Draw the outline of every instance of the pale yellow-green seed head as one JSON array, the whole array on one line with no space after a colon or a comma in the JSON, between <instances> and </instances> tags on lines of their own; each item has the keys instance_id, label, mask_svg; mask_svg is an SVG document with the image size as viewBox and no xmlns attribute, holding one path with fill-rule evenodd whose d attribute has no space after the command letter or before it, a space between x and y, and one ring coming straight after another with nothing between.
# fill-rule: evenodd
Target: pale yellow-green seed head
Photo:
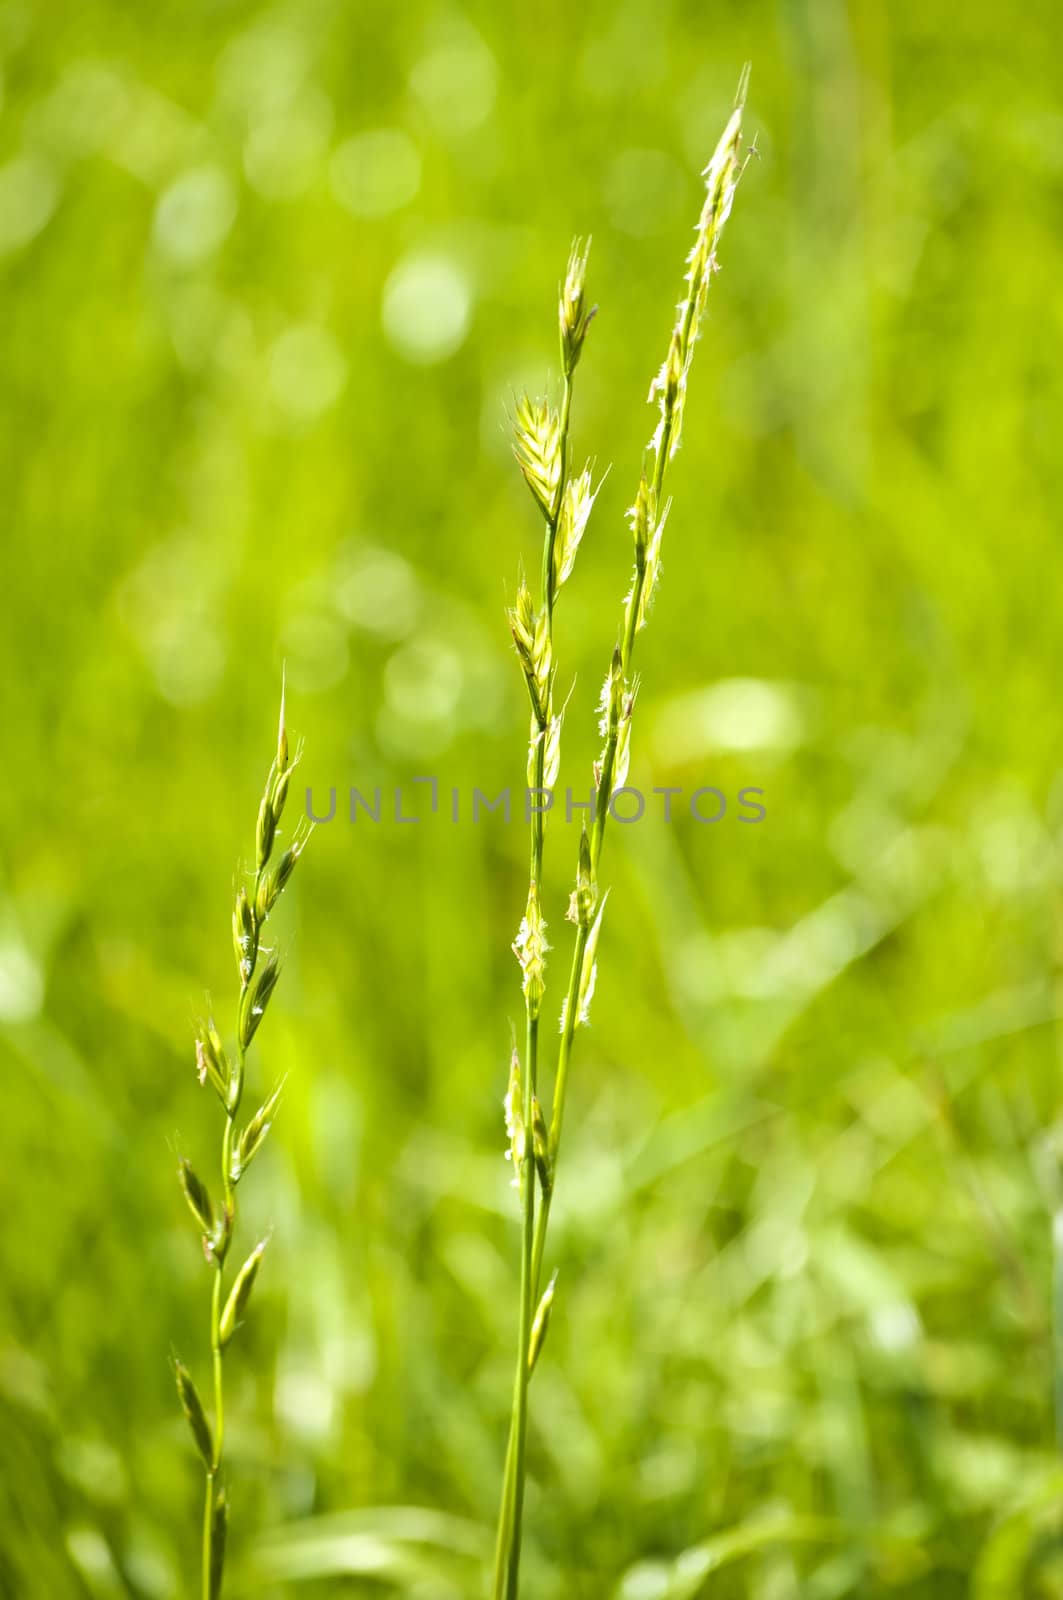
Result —
<instances>
[{"instance_id":1,"label":"pale yellow-green seed head","mask_svg":"<svg viewBox=\"0 0 1063 1600\"><path fill-rule=\"evenodd\" d=\"M742 171L741 152L743 102L748 74L744 73L739 89L739 99L704 173L706 194L693 245L687 260L686 294L679 306L666 360L650 388L650 400L659 404L660 418L651 447L656 456L664 452L673 457L680 446L688 375L712 276L717 269L716 249L732 207L735 190Z\"/></svg>"},{"instance_id":2,"label":"pale yellow-green seed head","mask_svg":"<svg viewBox=\"0 0 1063 1600\"><path fill-rule=\"evenodd\" d=\"M190 1211L200 1230L204 1236L209 1236L213 1231L215 1222L213 1206L206 1186L199 1178L187 1160L182 1158L179 1164L178 1172L179 1182Z\"/></svg>"},{"instance_id":3,"label":"pale yellow-green seed head","mask_svg":"<svg viewBox=\"0 0 1063 1600\"><path fill-rule=\"evenodd\" d=\"M525 393L518 402L514 424L514 453L525 479L545 517L551 522L556 512L562 469L562 449L559 415L545 399L534 400Z\"/></svg>"},{"instance_id":4,"label":"pale yellow-green seed head","mask_svg":"<svg viewBox=\"0 0 1063 1600\"><path fill-rule=\"evenodd\" d=\"M587 1025L596 983L596 955L605 908L608 898L608 890L602 897L595 917L587 936L578 992L574 1027ZM564 1032L567 1020L567 996L560 1013L560 1030Z\"/></svg>"},{"instance_id":5,"label":"pale yellow-green seed head","mask_svg":"<svg viewBox=\"0 0 1063 1600\"><path fill-rule=\"evenodd\" d=\"M635 501L627 514L633 537L636 555L636 567L639 572L644 571L646 553L654 530L656 515L656 500L651 480L644 464Z\"/></svg>"},{"instance_id":6,"label":"pale yellow-green seed head","mask_svg":"<svg viewBox=\"0 0 1063 1600\"><path fill-rule=\"evenodd\" d=\"M623 788L627 779L630 761L631 723L631 708L634 702L629 698L625 703L625 708L619 721L613 771L613 789Z\"/></svg>"},{"instance_id":7,"label":"pale yellow-green seed head","mask_svg":"<svg viewBox=\"0 0 1063 1600\"><path fill-rule=\"evenodd\" d=\"M224 1347L230 1341L247 1306L268 1241L263 1240L255 1248L241 1267L234 1281L220 1320L219 1329L220 1344Z\"/></svg>"},{"instance_id":8,"label":"pale yellow-green seed head","mask_svg":"<svg viewBox=\"0 0 1063 1600\"><path fill-rule=\"evenodd\" d=\"M546 789L553 789L560 772L561 735L564 712L561 711L552 717L543 735L544 747L543 784Z\"/></svg>"},{"instance_id":9,"label":"pale yellow-green seed head","mask_svg":"<svg viewBox=\"0 0 1063 1600\"><path fill-rule=\"evenodd\" d=\"M209 1081L224 1104L227 1098L231 1069L218 1031L212 1019L199 1022L195 1043L196 1069L200 1083L205 1085Z\"/></svg>"},{"instance_id":10,"label":"pale yellow-green seed head","mask_svg":"<svg viewBox=\"0 0 1063 1600\"><path fill-rule=\"evenodd\" d=\"M546 923L542 915L537 884L531 883L526 910L512 947L522 971L522 988L527 1001L530 1016L537 1018L545 990L545 975L546 955L550 947L546 938Z\"/></svg>"},{"instance_id":11,"label":"pale yellow-green seed head","mask_svg":"<svg viewBox=\"0 0 1063 1600\"><path fill-rule=\"evenodd\" d=\"M243 988L239 1010L239 1035L241 1047L245 1050L250 1046L279 978L279 960L276 951L271 951L265 963L250 982Z\"/></svg>"},{"instance_id":12,"label":"pale yellow-green seed head","mask_svg":"<svg viewBox=\"0 0 1063 1600\"><path fill-rule=\"evenodd\" d=\"M529 689L536 725L540 729L546 724L549 714L552 671L552 646L548 616L545 611L536 615L530 593L522 578L514 605L506 612L515 646Z\"/></svg>"},{"instance_id":13,"label":"pale yellow-green seed head","mask_svg":"<svg viewBox=\"0 0 1063 1600\"><path fill-rule=\"evenodd\" d=\"M549 613L545 607L537 616L532 654L532 664L539 701L545 713L549 716L550 690L553 673L553 644Z\"/></svg>"},{"instance_id":14,"label":"pale yellow-green seed head","mask_svg":"<svg viewBox=\"0 0 1063 1600\"><path fill-rule=\"evenodd\" d=\"M267 1137L279 1108L285 1082L283 1078L275 1087L267 1099L250 1120L240 1135L233 1153L231 1174L233 1183L238 1183Z\"/></svg>"},{"instance_id":15,"label":"pale yellow-green seed head","mask_svg":"<svg viewBox=\"0 0 1063 1600\"><path fill-rule=\"evenodd\" d=\"M548 1197L552 1189L553 1165L550 1149L548 1132L541 1105L537 1097L532 1098L532 1140L533 1154L540 1183L544 1196Z\"/></svg>"},{"instance_id":16,"label":"pale yellow-green seed head","mask_svg":"<svg viewBox=\"0 0 1063 1600\"><path fill-rule=\"evenodd\" d=\"M571 574L582 539L599 489L592 488L591 470L588 464L579 475L567 479L564 487L553 551L553 581L555 592L561 588Z\"/></svg>"},{"instance_id":17,"label":"pale yellow-green seed head","mask_svg":"<svg viewBox=\"0 0 1063 1600\"><path fill-rule=\"evenodd\" d=\"M286 702L286 668L282 672L282 688L279 715L277 752L276 765L279 772L284 772L289 763L289 743L286 722L285 706Z\"/></svg>"},{"instance_id":18,"label":"pale yellow-green seed head","mask_svg":"<svg viewBox=\"0 0 1063 1600\"><path fill-rule=\"evenodd\" d=\"M529 1376L534 1370L544 1345L549 1326L558 1275L556 1269L541 1298L534 1317L530 1335L528 1357Z\"/></svg>"},{"instance_id":19,"label":"pale yellow-green seed head","mask_svg":"<svg viewBox=\"0 0 1063 1600\"><path fill-rule=\"evenodd\" d=\"M593 918L597 897L597 885L589 836L585 826L581 833L576 882L576 887L571 896L568 914L568 919L582 928L589 928Z\"/></svg>"},{"instance_id":20,"label":"pale yellow-green seed head","mask_svg":"<svg viewBox=\"0 0 1063 1600\"><path fill-rule=\"evenodd\" d=\"M571 377L579 360L590 323L597 312L597 307L587 307L585 287L587 267L591 240L585 242L577 239L573 244L564 281L561 289L559 307L562 365L567 379Z\"/></svg>"},{"instance_id":21,"label":"pale yellow-green seed head","mask_svg":"<svg viewBox=\"0 0 1063 1600\"><path fill-rule=\"evenodd\" d=\"M599 700L599 730L603 739L608 739L615 733L619 723L624 688L623 665L620 649L617 645L611 658L610 667L605 679Z\"/></svg>"},{"instance_id":22,"label":"pale yellow-green seed head","mask_svg":"<svg viewBox=\"0 0 1063 1600\"><path fill-rule=\"evenodd\" d=\"M513 1161L514 1169L513 1187L519 1186L521 1172L526 1153L526 1132L523 1119L522 1085L519 1055L514 1044L511 1054L510 1070L506 1095L503 1103L506 1133L509 1146L505 1159Z\"/></svg>"}]
</instances>

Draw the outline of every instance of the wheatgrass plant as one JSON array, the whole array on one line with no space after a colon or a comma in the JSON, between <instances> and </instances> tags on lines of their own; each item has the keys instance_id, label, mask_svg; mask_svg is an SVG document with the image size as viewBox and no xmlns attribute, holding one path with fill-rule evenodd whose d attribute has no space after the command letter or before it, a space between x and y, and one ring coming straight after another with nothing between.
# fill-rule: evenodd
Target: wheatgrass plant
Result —
<instances>
[{"instance_id":1,"label":"wheatgrass plant","mask_svg":"<svg viewBox=\"0 0 1063 1600\"><path fill-rule=\"evenodd\" d=\"M269 770L257 819L254 873L237 887L233 917L233 940L239 980L235 1050L230 1058L212 1017L199 1024L194 1052L200 1085L213 1087L223 1111L220 1172L220 1202L216 1204L207 1186L183 1158L178 1173L183 1193L201 1235L204 1256L211 1273L209 1327L213 1388L213 1425L209 1419L187 1366L174 1362L178 1392L204 1467L205 1487L202 1534L201 1600L219 1600L222 1590L229 1511L223 1478L225 1422L224 1356L248 1305L267 1242L260 1239L236 1273L226 1295L226 1265L235 1230L237 1186L265 1140L279 1107L283 1084L278 1082L258 1109L241 1127L237 1126L244 1093L247 1054L279 979L279 954L261 942L271 912L290 879L312 831L301 819L287 848L278 851L278 833L292 776L300 755L290 753L282 692L276 757Z\"/></svg>"},{"instance_id":2,"label":"wheatgrass plant","mask_svg":"<svg viewBox=\"0 0 1063 1600\"><path fill-rule=\"evenodd\" d=\"M733 113L705 172L706 196L688 261L683 295L664 363L649 390L659 414L629 518L634 545L634 571L600 700L601 755L594 765L595 810L591 827L581 832L575 886L566 915L576 928L561 1021L549 1124L540 1100L540 1016L544 997L547 939L542 904L542 873L546 813L542 803L530 809L530 879L526 908L514 946L522 973L526 1026L523 1062L515 1043L505 1104L507 1134L521 1200L521 1253L518 1349L496 1551L494 1600L517 1600L519 1585L530 1382L544 1342L554 1298L556 1273L542 1290L542 1267L556 1178L571 1055L577 1029L587 1023L595 983L596 955L607 893L599 893L599 864L612 798L627 780L632 719L639 686L632 667L636 637L645 624L660 572L661 545L671 503L664 496L667 470L680 445L688 379L711 279L718 267L716 252L748 154L742 160L742 117L749 69L745 69ZM540 591L536 602L522 577L508 618L532 707L527 782L531 791L552 789L559 771L562 712L555 707L554 611L559 592L570 574L596 497L590 467L571 473L569 437L573 379L593 313L586 304L587 249L576 242L560 295L559 321L563 389L559 408L524 396L517 406L515 454L545 522Z\"/></svg>"}]
</instances>

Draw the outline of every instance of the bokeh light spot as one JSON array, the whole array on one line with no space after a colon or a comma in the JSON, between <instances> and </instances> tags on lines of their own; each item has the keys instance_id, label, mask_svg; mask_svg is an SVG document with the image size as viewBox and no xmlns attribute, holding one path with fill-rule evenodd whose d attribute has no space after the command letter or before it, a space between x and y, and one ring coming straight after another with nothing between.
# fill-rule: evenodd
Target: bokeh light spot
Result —
<instances>
[{"instance_id":1,"label":"bokeh light spot","mask_svg":"<svg viewBox=\"0 0 1063 1600\"><path fill-rule=\"evenodd\" d=\"M51 164L35 155L16 156L0 170L0 256L13 252L31 241L45 226L54 212L60 193L60 181Z\"/></svg>"},{"instance_id":2,"label":"bokeh light spot","mask_svg":"<svg viewBox=\"0 0 1063 1600\"><path fill-rule=\"evenodd\" d=\"M244 169L250 185L267 199L278 200L295 198L306 192L317 176L325 155L333 120L332 104L322 92L315 91L259 119L249 132L244 151Z\"/></svg>"},{"instance_id":3,"label":"bokeh light spot","mask_svg":"<svg viewBox=\"0 0 1063 1600\"><path fill-rule=\"evenodd\" d=\"M217 167L205 166L183 173L162 195L155 214L154 237L158 250L177 264L191 266L206 260L220 247L236 218L237 202L233 185L224 172Z\"/></svg>"},{"instance_id":4,"label":"bokeh light spot","mask_svg":"<svg viewBox=\"0 0 1063 1600\"><path fill-rule=\"evenodd\" d=\"M387 281L384 292L382 312L383 326L390 341L399 353L412 363L428 365L445 360L459 348L467 335L471 306L471 287L465 275L453 261L443 257L413 256L400 261Z\"/></svg>"},{"instance_id":5,"label":"bokeh light spot","mask_svg":"<svg viewBox=\"0 0 1063 1600\"><path fill-rule=\"evenodd\" d=\"M410 86L432 120L441 131L462 134L479 128L489 116L495 101L498 72L494 57L480 36L470 26L429 51L410 72Z\"/></svg>"},{"instance_id":6,"label":"bokeh light spot","mask_svg":"<svg viewBox=\"0 0 1063 1600\"><path fill-rule=\"evenodd\" d=\"M342 392L347 380L347 364L335 340L327 330L308 324L291 327L275 342L270 359L269 383L271 395L281 410L294 420L305 423L315 420L334 404Z\"/></svg>"},{"instance_id":7,"label":"bokeh light spot","mask_svg":"<svg viewBox=\"0 0 1063 1600\"><path fill-rule=\"evenodd\" d=\"M338 201L355 216L369 218L385 216L407 204L417 195L421 180L421 158L411 139L399 129L377 129L363 132L345 141L334 154L330 170L331 187Z\"/></svg>"}]
</instances>

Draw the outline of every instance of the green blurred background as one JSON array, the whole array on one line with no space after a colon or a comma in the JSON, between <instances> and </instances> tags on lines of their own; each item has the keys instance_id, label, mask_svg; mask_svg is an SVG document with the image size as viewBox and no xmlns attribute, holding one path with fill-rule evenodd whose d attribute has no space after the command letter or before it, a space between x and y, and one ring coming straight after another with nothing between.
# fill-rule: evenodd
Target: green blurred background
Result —
<instances>
[{"instance_id":1,"label":"green blurred background","mask_svg":"<svg viewBox=\"0 0 1063 1600\"><path fill-rule=\"evenodd\" d=\"M630 564L623 513L632 496L705 164L747 57L762 158L742 183L695 368L658 602L643 644L631 783L763 787L766 822L614 828L603 859L611 890L593 1025L579 1040L550 1257L561 1268L555 1317L532 1393L527 1600L1063 1595L1063 1480L1053 1439L1052 1214L1058 1204L1060 883L1063 861L1057 558L1063 183L1058 10L936 0L492 5L47 1L0 5L0 469L4 486L3 781L0 787L0 1203L0 1594L24 1600L193 1593L201 1478L172 1389L171 1350L205 1379L208 1278L174 1179L177 1150L212 1169L219 1111L197 1086L190 1040L206 991L231 1026L230 896L272 750L282 667L314 787L522 785L527 706L502 615L520 560L537 565L537 516L510 457L503 414L519 386L556 378L555 295L572 235L592 232L591 295L602 305L578 377L574 450L613 465L557 621L562 679L576 675L561 782L584 787L595 742L593 708ZM282 1119L240 1195L242 1237L275 1230L249 1322L229 1360L234 1596L453 1599L482 1595L498 1495L515 1332L517 1227L500 1112L519 977L509 948L527 890L524 828L441 817L319 829L281 912L286 969L250 1067L254 1088L290 1074ZM557 1004L576 831L547 833Z\"/></svg>"}]
</instances>

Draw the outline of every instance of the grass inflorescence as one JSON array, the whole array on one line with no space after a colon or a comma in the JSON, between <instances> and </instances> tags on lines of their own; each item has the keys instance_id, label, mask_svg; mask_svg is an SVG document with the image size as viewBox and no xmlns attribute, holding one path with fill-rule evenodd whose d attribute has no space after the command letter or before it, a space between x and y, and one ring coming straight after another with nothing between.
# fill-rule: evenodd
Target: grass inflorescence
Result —
<instances>
[{"instance_id":1,"label":"grass inflorescence","mask_svg":"<svg viewBox=\"0 0 1063 1600\"><path fill-rule=\"evenodd\" d=\"M233 940L239 980L234 1052L228 1053L212 1016L200 1023L194 1047L199 1084L213 1088L223 1112L218 1202L187 1160L181 1159L177 1177L200 1234L204 1256L212 1275L209 1321L213 1390L213 1421L209 1417L187 1366L175 1361L176 1385L205 1473L201 1563L202 1600L218 1600L222 1592L229 1511L223 1475L225 1426L224 1355L246 1312L267 1244L260 1239L227 1284L226 1267L234 1237L237 1211L237 1187L270 1131L280 1103L283 1084L278 1083L243 1126L238 1123L244 1095L247 1054L276 987L280 971L278 952L263 945L263 935L271 912L290 879L309 838L310 826L300 822L285 850L278 849L279 829L297 756L290 753L282 695L276 755L268 774L257 818L254 871L237 889L233 914Z\"/></svg>"},{"instance_id":2,"label":"grass inflorescence","mask_svg":"<svg viewBox=\"0 0 1063 1600\"><path fill-rule=\"evenodd\" d=\"M633 715L639 688L633 665L636 636L645 624L660 572L661 546L670 508L665 492L667 470L680 445L689 374L712 276L717 269L716 251L742 171L742 114L748 73L744 73L733 113L705 172L706 195L688 261L684 291L664 362L649 390L658 415L629 518L634 547L634 569L599 703L602 751L594 766L595 808L591 827L581 832L575 883L566 917L575 925L571 968L560 1014L560 1033L549 1122L540 1099L540 1016L546 989L547 928L541 899L546 807L530 810L530 865L528 898L514 947L521 969L526 1022L523 1060L514 1045L505 1105L507 1130L521 1206L521 1250L518 1349L496 1550L493 1600L516 1600L519 1590L530 1381L542 1349L555 1296L556 1273L542 1289L543 1259L556 1180L570 1062L577 1029L588 1021L595 980L597 950L607 895L599 891L599 866L612 797L626 783ZM574 474L570 465L570 424L574 376L594 312L586 300L587 246L576 242L560 294L559 323L563 387L559 407L523 396L515 415L515 455L545 522L539 595L535 599L523 577L508 619L531 705L527 784L532 791L552 789L558 775L563 712L555 704L554 610L560 591L570 575L596 498L590 466Z\"/></svg>"}]
</instances>

